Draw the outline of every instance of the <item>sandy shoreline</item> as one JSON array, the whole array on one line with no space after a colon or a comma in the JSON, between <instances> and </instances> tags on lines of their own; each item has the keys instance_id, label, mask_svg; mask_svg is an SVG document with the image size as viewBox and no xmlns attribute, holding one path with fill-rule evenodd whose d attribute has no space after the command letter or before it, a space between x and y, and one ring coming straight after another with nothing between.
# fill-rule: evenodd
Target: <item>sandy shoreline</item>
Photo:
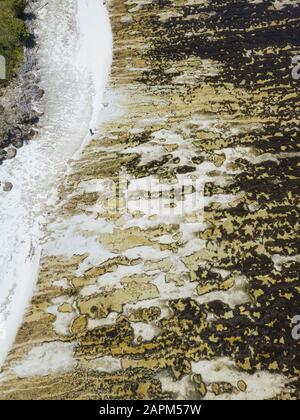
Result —
<instances>
[{"instance_id":1,"label":"sandy shoreline","mask_svg":"<svg viewBox=\"0 0 300 420\"><path fill-rule=\"evenodd\" d=\"M40 244L43 228L51 209L57 198L56 189L66 170L69 160L83 142L89 139L87 134L91 124L96 125L101 109L101 99L111 63L111 34L108 15L105 7L96 0L67 0L63 2L53 1L40 10L37 3L37 13L36 30L39 47L37 55L41 77L41 86L45 93L43 104L44 115L41 119L38 137L25 148L21 149L14 160L4 162L0 169L0 179L13 183L14 187L9 194L0 193L0 245L1 249L0 260L1 271L0 284L0 365L2 364L8 351L11 346L34 288L39 267Z\"/></svg>"}]
</instances>

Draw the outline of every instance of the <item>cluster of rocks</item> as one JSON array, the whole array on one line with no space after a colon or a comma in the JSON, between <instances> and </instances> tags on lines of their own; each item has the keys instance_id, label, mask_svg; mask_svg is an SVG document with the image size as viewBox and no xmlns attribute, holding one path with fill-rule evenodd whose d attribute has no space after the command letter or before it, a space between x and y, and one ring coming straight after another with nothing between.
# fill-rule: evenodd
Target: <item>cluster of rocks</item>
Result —
<instances>
[{"instance_id":1,"label":"cluster of rocks","mask_svg":"<svg viewBox=\"0 0 300 420\"><path fill-rule=\"evenodd\" d=\"M5 160L12 159L15 157L19 149L29 142L37 133L37 125L42 114L38 109L37 105L45 93L39 86L40 81L37 60L35 56L36 48L36 44L34 36L34 23L35 19L33 15L29 13L27 21L28 28L31 34L27 42L25 49L25 62L19 72L18 77L11 81L11 83L0 91L0 165Z\"/></svg>"}]
</instances>

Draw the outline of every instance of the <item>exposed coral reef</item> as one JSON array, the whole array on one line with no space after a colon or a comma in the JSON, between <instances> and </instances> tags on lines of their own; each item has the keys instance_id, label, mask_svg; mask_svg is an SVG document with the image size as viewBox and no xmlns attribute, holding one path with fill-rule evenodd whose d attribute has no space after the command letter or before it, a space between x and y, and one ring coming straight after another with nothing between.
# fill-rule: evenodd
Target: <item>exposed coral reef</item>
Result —
<instances>
[{"instance_id":1,"label":"exposed coral reef","mask_svg":"<svg viewBox=\"0 0 300 420\"><path fill-rule=\"evenodd\" d=\"M228 0L146 0L111 0L109 4L114 35L114 61L103 124L98 134L74 163L60 192L60 200L44 242L44 251L38 287L1 375L0 398L81 399L125 398L130 399L158 398L299 399L300 342L292 338L292 318L299 313L300 294L299 267L299 81L293 79L291 60L299 51L299 2ZM200 179L204 186L203 196L190 211L183 213L169 212L168 217L149 211L122 211L123 196L115 197L112 186L119 183L120 170L136 183L140 203L154 198L147 197L144 181L159 181L160 185L175 187L183 179L193 182Z\"/></svg>"}]
</instances>

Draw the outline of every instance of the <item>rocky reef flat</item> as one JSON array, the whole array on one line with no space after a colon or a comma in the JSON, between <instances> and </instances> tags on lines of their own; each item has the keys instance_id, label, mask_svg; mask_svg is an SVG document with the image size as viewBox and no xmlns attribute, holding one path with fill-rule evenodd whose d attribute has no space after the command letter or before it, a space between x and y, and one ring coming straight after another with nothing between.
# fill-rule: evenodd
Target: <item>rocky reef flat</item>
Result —
<instances>
[{"instance_id":1,"label":"rocky reef flat","mask_svg":"<svg viewBox=\"0 0 300 420\"><path fill-rule=\"evenodd\" d=\"M59 192L59 199L45 235L38 285L14 344L0 375L0 399L165 399L172 398L207 399L299 399L300 343L292 334L292 320L299 312L299 161L299 81L292 77L292 58L299 53L299 1L193 0L110 0L108 4L114 36L114 59L102 122L98 133L72 164ZM179 189L186 182L191 186L185 211L177 211ZM158 211L155 202L166 192L173 192L172 199ZM151 184L153 196L146 187Z\"/></svg>"}]
</instances>

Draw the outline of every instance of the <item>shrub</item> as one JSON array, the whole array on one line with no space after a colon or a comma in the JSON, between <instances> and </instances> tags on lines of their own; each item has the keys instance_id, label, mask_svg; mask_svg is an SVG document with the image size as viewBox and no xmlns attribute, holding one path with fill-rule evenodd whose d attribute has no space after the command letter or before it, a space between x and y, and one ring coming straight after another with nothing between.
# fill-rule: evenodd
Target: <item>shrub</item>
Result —
<instances>
[{"instance_id":1,"label":"shrub","mask_svg":"<svg viewBox=\"0 0 300 420\"><path fill-rule=\"evenodd\" d=\"M26 6L27 2L27 0L6 0L7 3L13 12L15 16L20 18L23 16L24 10Z\"/></svg>"},{"instance_id":2,"label":"shrub","mask_svg":"<svg viewBox=\"0 0 300 420\"><path fill-rule=\"evenodd\" d=\"M0 55L5 56L7 67L7 77L10 78L17 70L23 60L23 46L28 36L28 34L25 23L21 18L26 4L26 0L0 0Z\"/></svg>"}]
</instances>

